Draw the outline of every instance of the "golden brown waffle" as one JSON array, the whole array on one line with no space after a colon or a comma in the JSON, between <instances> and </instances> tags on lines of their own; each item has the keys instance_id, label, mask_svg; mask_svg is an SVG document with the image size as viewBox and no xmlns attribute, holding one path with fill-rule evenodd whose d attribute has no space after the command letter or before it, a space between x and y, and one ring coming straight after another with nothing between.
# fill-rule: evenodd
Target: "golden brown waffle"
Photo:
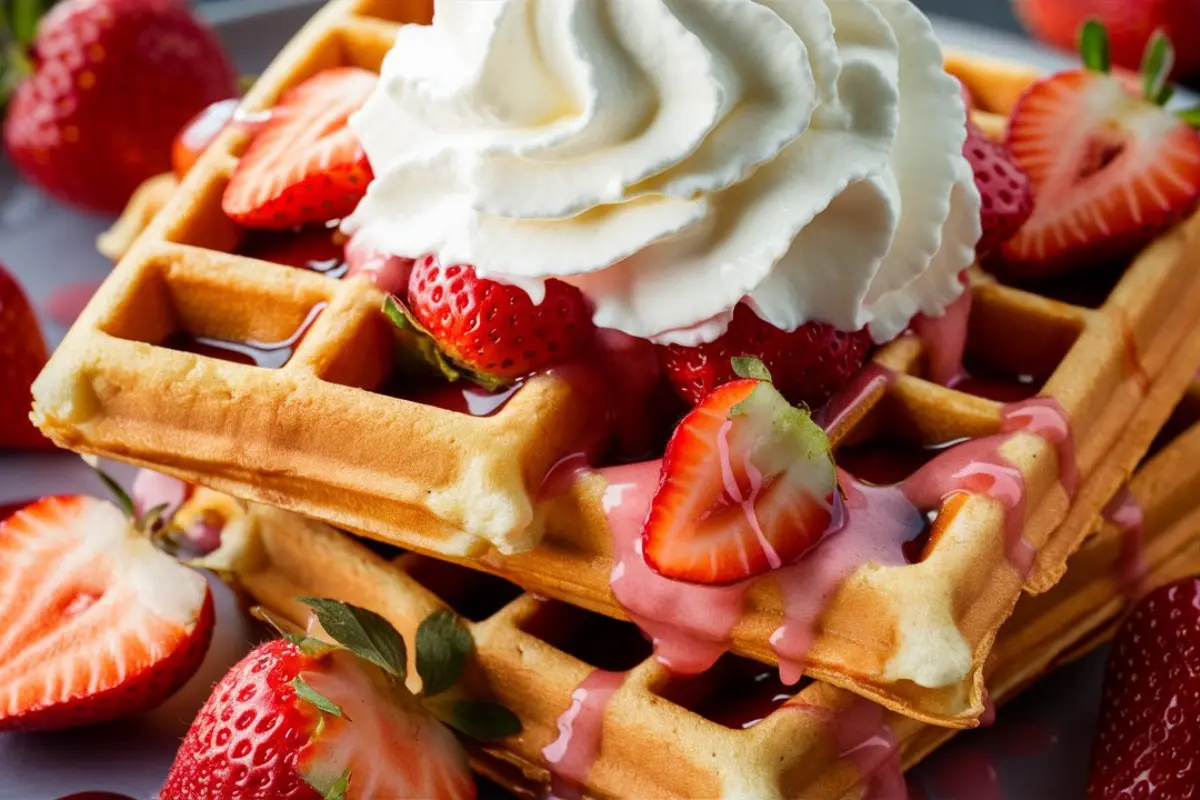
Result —
<instances>
[{"instance_id":1,"label":"golden brown waffle","mask_svg":"<svg viewBox=\"0 0 1200 800\"><path fill-rule=\"evenodd\" d=\"M955 733L889 712L831 684L809 683L783 705L739 709L737 705L763 690L744 678L747 661L729 656L708 673L694 678L674 678L648 655L649 649L634 627L527 594L510 584L423 556L406 553L389 563L346 535L290 513L201 492L184 514L216 513L228 520L239 584L259 602L303 625L307 611L292 599L299 595L331 596L375 610L390 619L407 637L427 614L447 603L468 619L477 644L478 669L470 676L477 691L488 691L518 713L525 727L521 736L473 751L474 767L523 795L542 796L551 777L541 750L558 737L557 719L572 705L572 692L598 668L630 671L603 713L598 755L586 774L585 794L596 797L858 797L879 774L862 774L872 763L847 751L873 736L897 742L903 767L910 767ZM1140 470L1128 487L1145 517L1140 533L1110 522L1075 554L1065 580L1044 595L1024 598L998 638L987 671L993 696L1002 703L1064 659L1077 657L1108 638L1130 597L1200 569L1200 425L1193 427ZM766 717L746 730L720 723Z\"/></svg>"},{"instance_id":2,"label":"golden brown waffle","mask_svg":"<svg viewBox=\"0 0 1200 800\"><path fill-rule=\"evenodd\" d=\"M141 464L245 498L280 506L405 548L469 561L534 591L618 618L626 614L610 590L614 546L603 508L604 478L587 476L558 498L539 497L539 488L554 464L578 449L596 419L585 393L554 374L531 379L494 417L476 418L382 394L394 366L393 330L380 312L381 293L358 280L343 281L235 255L246 235L220 212L221 194L250 134L236 125L219 138L101 289L34 387L36 423L64 447ZM997 630L1023 590L1042 592L1057 582L1073 552L1154 437L1200 361L1200 274L1189 262L1196 222L1190 222L1149 247L1092 309L1000 285L977 271L967 355L995 369L1045 379L1041 394L1057 403L1077 435L1074 447L1059 449L1042 437L1017 431L999 448L1025 485L1023 539L1040 554L1028 577L1013 569L1005 552L1005 509L980 493L942 508L933 537L916 565L862 566L833 594L803 660L807 672L927 721L968 727L983 710L982 668ZM894 371L894 380L878 382L830 433L842 454L846 445L881 435L929 445L996 434L1004 424L1004 406L924 380L930 360L919 337L906 337L879 351L875 362ZM427 21L431 3L399 0L336 0L319 13L276 60L244 101L247 112L267 110L282 91L324 68L348 63L376 70L400 21ZM776 658L769 641L786 617L777 579L769 576L751 588L729 644L737 652L769 663ZM164 347L180 332L223 340L286 343L271 350L283 366L272 371ZM962 59L956 63L992 116L981 117L994 131L1015 86L1030 78L1025 68ZM1059 479L1074 461L1079 490L1072 501Z\"/></svg>"}]
</instances>

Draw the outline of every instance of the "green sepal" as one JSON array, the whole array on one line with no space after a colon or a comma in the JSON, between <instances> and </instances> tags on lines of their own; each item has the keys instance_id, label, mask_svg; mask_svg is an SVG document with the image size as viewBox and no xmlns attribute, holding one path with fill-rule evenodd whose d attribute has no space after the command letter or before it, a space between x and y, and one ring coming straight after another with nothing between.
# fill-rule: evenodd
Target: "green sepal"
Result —
<instances>
[{"instance_id":1,"label":"green sepal","mask_svg":"<svg viewBox=\"0 0 1200 800\"><path fill-rule=\"evenodd\" d=\"M520 720L512 711L497 703L481 700L459 699L449 705L445 720L451 727L472 738L481 741L489 741L517 735L523 729Z\"/></svg>"},{"instance_id":2,"label":"green sepal","mask_svg":"<svg viewBox=\"0 0 1200 800\"><path fill-rule=\"evenodd\" d=\"M1200 128L1200 106L1196 106L1185 109L1175 112L1175 115L1185 123L1195 128Z\"/></svg>"},{"instance_id":3,"label":"green sepal","mask_svg":"<svg viewBox=\"0 0 1200 800\"><path fill-rule=\"evenodd\" d=\"M324 629L336 642L359 657L377 666L393 677L403 682L407 674L407 653L403 638L387 620L374 612L335 600L306 597L300 597L296 599L311 608Z\"/></svg>"},{"instance_id":4,"label":"green sepal","mask_svg":"<svg viewBox=\"0 0 1200 800\"><path fill-rule=\"evenodd\" d=\"M85 460L96 475L112 495L115 502L129 520L136 525L138 521L134 503L128 492L114 479L99 467L89 461Z\"/></svg>"},{"instance_id":5,"label":"green sepal","mask_svg":"<svg viewBox=\"0 0 1200 800\"><path fill-rule=\"evenodd\" d=\"M1163 94L1169 85L1169 78L1175 62L1175 52L1170 40L1162 30L1156 30L1148 43L1144 53L1141 68L1142 94L1145 99L1159 105L1164 105Z\"/></svg>"},{"instance_id":6,"label":"green sepal","mask_svg":"<svg viewBox=\"0 0 1200 800\"><path fill-rule=\"evenodd\" d=\"M1167 83L1153 100L1154 104L1164 107L1172 100L1175 94L1175 87L1172 83Z\"/></svg>"},{"instance_id":7,"label":"green sepal","mask_svg":"<svg viewBox=\"0 0 1200 800\"><path fill-rule=\"evenodd\" d=\"M11 33L16 43L24 48L32 44L36 35L39 21L46 9L43 0L11 0L11 9L9 13L9 21Z\"/></svg>"},{"instance_id":8,"label":"green sepal","mask_svg":"<svg viewBox=\"0 0 1200 800\"><path fill-rule=\"evenodd\" d=\"M339 718L345 716L341 708L333 701L313 689L301 676L297 675L293 680L291 684L296 694L297 698L314 706L324 713Z\"/></svg>"},{"instance_id":9,"label":"green sepal","mask_svg":"<svg viewBox=\"0 0 1200 800\"><path fill-rule=\"evenodd\" d=\"M418 627L415 640L417 670L422 680L422 696L433 697L446 691L460 680L473 647L473 640L469 632L464 629L453 612L443 609L428 616Z\"/></svg>"},{"instance_id":10,"label":"green sepal","mask_svg":"<svg viewBox=\"0 0 1200 800\"><path fill-rule=\"evenodd\" d=\"M350 773L349 769L346 769L323 796L322 800L345 800L349 785Z\"/></svg>"},{"instance_id":11,"label":"green sepal","mask_svg":"<svg viewBox=\"0 0 1200 800\"><path fill-rule=\"evenodd\" d=\"M398 330L397 346L401 361L400 366L411 371L431 373L453 383L463 378L489 391L494 391L512 385L513 380L478 372L455 361L443 352L434 338L413 316L405 306L394 296L389 295L384 301L383 312Z\"/></svg>"},{"instance_id":12,"label":"green sepal","mask_svg":"<svg viewBox=\"0 0 1200 800\"><path fill-rule=\"evenodd\" d=\"M1080 52L1084 66L1089 70L1106 74L1111 73L1111 56L1109 38L1105 26L1099 21L1095 19L1089 19L1083 25L1080 36Z\"/></svg>"},{"instance_id":13,"label":"green sepal","mask_svg":"<svg viewBox=\"0 0 1200 800\"><path fill-rule=\"evenodd\" d=\"M774 381L770 372L759 358L745 356L731 357L732 370L739 378L760 380L767 382Z\"/></svg>"}]
</instances>

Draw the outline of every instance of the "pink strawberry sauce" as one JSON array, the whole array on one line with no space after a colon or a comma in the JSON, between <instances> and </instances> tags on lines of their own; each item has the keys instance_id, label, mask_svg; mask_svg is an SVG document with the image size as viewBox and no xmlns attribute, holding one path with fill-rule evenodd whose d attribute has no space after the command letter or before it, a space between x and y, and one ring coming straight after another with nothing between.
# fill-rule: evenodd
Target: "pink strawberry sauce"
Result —
<instances>
[{"instance_id":1,"label":"pink strawberry sauce","mask_svg":"<svg viewBox=\"0 0 1200 800\"><path fill-rule=\"evenodd\" d=\"M1126 487L1111 501L1104 511L1103 518L1118 528L1122 536L1122 544L1115 571L1114 579L1122 591L1131 600L1139 596L1149 569L1143 549L1144 512L1136 498Z\"/></svg>"},{"instance_id":2,"label":"pink strawberry sauce","mask_svg":"<svg viewBox=\"0 0 1200 800\"><path fill-rule=\"evenodd\" d=\"M859 698L853 705L835 716L832 725L838 748L838 757L854 764L863 777L863 800L908 800L908 791L902 773L898 743L894 733L884 720L885 709L869 701Z\"/></svg>"},{"instance_id":3,"label":"pink strawberry sauce","mask_svg":"<svg viewBox=\"0 0 1200 800\"><path fill-rule=\"evenodd\" d=\"M577 787L584 785L592 766L598 757L602 741L603 725L606 709L614 694L624 683L627 673L596 669L571 693L572 704L557 719L559 736L543 749L542 753L553 775L550 797L570 800L581 796Z\"/></svg>"},{"instance_id":4,"label":"pink strawberry sauce","mask_svg":"<svg viewBox=\"0 0 1200 800\"><path fill-rule=\"evenodd\" d=\"M912 324L912 330L921 340L926 358L926 369L930 380L941 385L950 385L961 377L963 372L962 368L972 301L972 291L968 286L956 301L950 305L941 317L916 316Z\"/></svg>"},{"instance_id":5,"label":"pink strawberry sauce","mask_svg":"<svg viewBox=\"0 0 1200 800\"><path fill-rule=\"evenodd\" d=\"M328 304L323 302L315 305L297 330L280 342L234 341L199 336L183 331L175 333L164 342L163 346L176 350L267 369L280 369L291 359L297 346Z\"/></svg>"},{"instance_id":6,"label":"pink strawberry sauce","mask_svg":"<svg viewBox=\"0 0 1200 800\"><path fill-rule=\"evenodd\" d=\"M1025 431L1058 445L1063 487L1073 496L1077 479L1069 424L1055 400L1037 398L1003 408L1001 433L947 448L902 482L889 486L872 486L843 471L840 477L845 509L826 536L798 562L775 570L766 578L776 580L782 594L784 622L770 639L779 659L781 679L789 686L799 680L808 651L817 633L819 617L847 578L862 564L902 565L914 561L909 544L927 532L930 517L950 496L963 493L983 494L999 502L1006 511L1005 550L1012 567L1023 577L1031 573L1037 552L1022 534L1025 512L1025 488L1023 474L1003 457L999 450L1017 431ZM599 470L608 485L602 500L613 538L615 564L611 580L613 594L632 620L653 639L657 658L673 672L691 674L708 669L729 647L731 633L743 616L745 595L755 579L722 587L689 584L666 579L646 566L641 550L641 531L660 477L659 461ZM585 469L577 458L564 472L573 477Z\"/></svg>"},{"instance_id":7,"label":"pink strawberry sauce","mask_svg":"<svg viewBox=\"0 0 1200 800\"><path fill-rule=\"evenodd\" d=\"M476 417L490 417L500 412L517 392L520 388L520 383L492 392L469 382L460 381L452 384L440 384L427 390L421 391L410 397L415 402L438 407Z\"/></svg>"}]
</instances>

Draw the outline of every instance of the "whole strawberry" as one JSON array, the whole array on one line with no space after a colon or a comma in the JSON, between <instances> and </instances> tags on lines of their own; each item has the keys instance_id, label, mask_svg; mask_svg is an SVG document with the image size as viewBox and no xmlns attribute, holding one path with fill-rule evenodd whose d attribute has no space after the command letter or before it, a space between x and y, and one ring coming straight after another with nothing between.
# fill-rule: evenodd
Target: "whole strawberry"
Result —
<instances>
[{"instance_id":1,"label":"whole strawberry","mask_svg":"<svg viewBox=\"0 0 1200 800\"><path fill-rule=\"evenodd\" d=\"M792 332L783 331L762 320L745 304L737 306L727 332L712 343L694 347L670 345L662 353L663 365L673 386L684 399L695 405L718 387L736 378L731 359L738 357L752 357L761 361L774 378L774 386L792 403L817 407L823 404L860 370L870 349L870 338L866 330L848 333L823 323L809 323Z\"/></svg>"},{"instance_id":2,"label":"whole strawberry","mask_svg":"<svg viewBox=\"0 0 1200 800\"><path fill-rule=\"evenodd\" d=\"M25 295L13 277L0 264L0 450L9 449L51 448L52 444L35 429L28 418L32 403L30 386L47 361L47 352L34 314Z\"/></svg>"},{"instance_id":3,"label":"whole strawberry","mask_svg":"<svg viewBox=\"0 0 1200 800\"><path fill-rule=\"evenodd\" d=\"M525 290L478 277L473 267L463 265L441 266L434 256L425 256L414 264L408 288L408 307L416 321L428 332L452 361L472 371L503 381L515 379L570 357L585 343L592 331L587 305L579 291L570 285L554 280L547 281L543 301L535 305Z\"/></svg>"},{"instance_id":4,"label":"whole strawberry","mask_svg":"<svg viewBox=\"0 0 1200 800\"><path fill-rule=\"evenodd\" d=\"M1200 656L1200 578L1191 578L1156 590L1141 601L1118 634L1109 659L1105 681L1102 714L1092 755L1092 768L1088 796L1092 800L1115 800L1119 798L1160 798L1164 800L1191 797L1200 783Z\"/></svg>"},{"instance_id":5,"label":"whole strawberry","mask_svg":"<svg viewBox=\"0 0 1200 800\"><path fill-rule=\"evenodd\" d=\"M440 709L468 735L492 737L518 733L520 723L504 708L482 701L440 699L427 705L424 700L449 692L461 674L473 642L449 611L435 612L417 632L417 663L424 687L418 697L405 689L406 650L404 641L383 618L367 610L329 600L299 598L311 606L325 631L342 646L295 634L260 645L222 679L188 731L160 795L163 800L297 800L395 798L474 798L475 790L462 746L426 707Z\"/></svg>"},{"instance_id":6,"label":"whole strawberry","mask_svg":"<svg viewBox=\"0 0 1200 800\"><path fill-rule=\"evenodd\" d=\"M972 167L976 184L981 196L981 210L982 236L975 249L980 258L993 252L1015 235L1033 212L1033 196L1029 178L1004 145L991 141L973 122L967 121L968 133L963 152Z\"/></svg>"},{"instance_id":7,"label":"whole strawberry","mask_svg":"<svg viewBox=\"0 0 1200 800\"><path fill-rule=\"evenodd\" d=\"M196 17L182 0L67 0L55 6L42 20L28 56L33 72L19 85L11 101L2 132L5 146L23 176L57 199L101 212L118 212L139 185L149 177L171 170L172 140L185 123L210 103L237 95L236 73L212 30Z\"/></svg>"}]
</instances>

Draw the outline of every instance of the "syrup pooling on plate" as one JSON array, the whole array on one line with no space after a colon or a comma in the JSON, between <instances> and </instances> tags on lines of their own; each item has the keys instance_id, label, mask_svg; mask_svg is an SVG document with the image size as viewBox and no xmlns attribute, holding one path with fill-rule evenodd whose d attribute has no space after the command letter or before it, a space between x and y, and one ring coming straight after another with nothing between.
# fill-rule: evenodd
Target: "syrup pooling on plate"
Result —
<instances>
[{"instance_id":1,"label":"syrup pooling on plate","mask_svg":"<svg viewBox=\"0 0 1200 800\"><path fill-rule=\"evenodd\" d=\"M543 749L542 753L552 773L551 797L565 800L582 797L577 787L585 785L590 770L599 755L603 734L603 726L606 710L614 694L623 685L628 673L596 669L571 694L571 705L557 719L558 737Z\"/></svg>"},{"instance_id":2,"label":"syrup pooling on plate","mask_svg":"<svg viewBox=\"0 0 1200 800\"><path fill-rule=\"evenodd\" d=\"M254 340L235 341L199 336L183 331L178 332L169 337L163 345L171 349L226 361L269 369L280 369L289 362L300 342L327 305L323 302L315 305L297 330L284 340L276 342L262 342Z\"/></svg>"}]
</instances>

